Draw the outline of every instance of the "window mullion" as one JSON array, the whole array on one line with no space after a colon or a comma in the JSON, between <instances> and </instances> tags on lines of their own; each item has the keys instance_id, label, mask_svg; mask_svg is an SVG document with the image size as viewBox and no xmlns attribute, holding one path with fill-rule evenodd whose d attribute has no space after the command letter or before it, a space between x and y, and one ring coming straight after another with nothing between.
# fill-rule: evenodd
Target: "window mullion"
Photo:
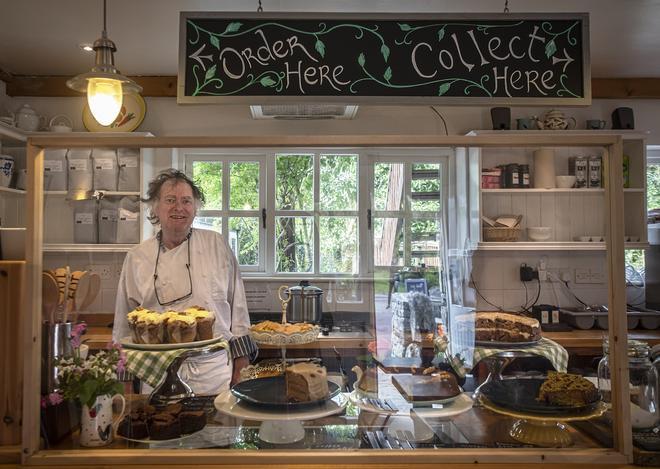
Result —
<instances>
[{"instance_id":1,"label":"window mullion","mask_svg":"<svg viewBox=\"0 0 660 469\"><path fill-rule=\"evenodd\" d=\"M229 241L229 221L228 223L229 215L229 179L230 165L228 156L224 156L219 159L222 163L222 208L224 215L222 218L222 231L225 235L225 239Z\"/></svg>"},{"instance_id":2,"label":"window mullion","mask_svg":"<svg viewBox=\"0 0 660 469\"><path fill-rule=\"evenodd\" d=\"M264 202L267 214L265 252L265 270L268 275L274 275L276 267L275 262L276 248L275 231L275 222L277 214L275 210L276 190L275 184L276 168L276 153L270 153L266 159L266 188L268 195Z\"/></svg>"},{"instance_id":3,"label":"window mullion","mask_svg":"<svg viewBox=\"0 0 660 469\"><path fill-rule=\"evenodd\" d=\"M320 236L319 232L320 226L320 214L319 216L320 202L320 153L314 153L312 157L313 159L313 187L314 209L313 239L314 247L313 273L317 275L320 271Z\"/></svg>"}]
</instances>

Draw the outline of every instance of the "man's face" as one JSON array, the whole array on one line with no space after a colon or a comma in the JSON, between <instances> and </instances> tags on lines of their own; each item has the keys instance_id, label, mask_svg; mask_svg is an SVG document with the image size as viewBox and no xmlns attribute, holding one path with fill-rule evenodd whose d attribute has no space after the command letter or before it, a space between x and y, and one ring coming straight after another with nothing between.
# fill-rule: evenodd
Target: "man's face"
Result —
<instances>
[{"instance_id":1,"label":"man's face","mask_svg":"<svg viewBox=\"0 0 660 469\"><path fill-rule=\"evenodd\" d=\"M190 185L184 182L174 181L168 181L161 187L159 199L156 209L156 214L160 220L161 228L165 235L187 233L192 225L196 212L195 202Z\"/></svg>"}]
</instances>

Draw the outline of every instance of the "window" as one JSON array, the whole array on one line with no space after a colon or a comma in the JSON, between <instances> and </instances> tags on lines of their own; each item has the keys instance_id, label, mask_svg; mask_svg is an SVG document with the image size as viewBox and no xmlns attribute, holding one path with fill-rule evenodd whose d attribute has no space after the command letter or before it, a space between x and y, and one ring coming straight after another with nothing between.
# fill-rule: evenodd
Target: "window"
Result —
<instances>
[{"instance_id":1,"label":"window","mask_svg":"<svg viewBox=\"0 0 660 469\"><path fill-rule=\"evenodd\" d=\"M223 155L210 153L200 154L186 154L185 161L186 173L195 180L205 195L206 201L199 211L194 223L195 227L215 230L224 234L242 269L246 271L263 271L265 255L264 250L264 234L261 228L261 208L265 206L264 176L265 168L263 155Z\"/></svg>"},{"instance_id":2,"label":"window","mask_svg":"<svg viewBox=\"0 0 660 469\"><path fill-rule=\"evenodd\" d=\"M446 199L446 170L449 152L438 155L402 152L396 156L354 151L277 151L260 154L247 154L192 150L184 152L185 171L194 178L206 195L206 202L199 212L194 225L224 233L243 270L270 274L306 274L325 277L364 276L380 269L386 278L399 269L414 266L438 269L438 252L442 247L438 235Z\"/></svg>"}]
</instances>

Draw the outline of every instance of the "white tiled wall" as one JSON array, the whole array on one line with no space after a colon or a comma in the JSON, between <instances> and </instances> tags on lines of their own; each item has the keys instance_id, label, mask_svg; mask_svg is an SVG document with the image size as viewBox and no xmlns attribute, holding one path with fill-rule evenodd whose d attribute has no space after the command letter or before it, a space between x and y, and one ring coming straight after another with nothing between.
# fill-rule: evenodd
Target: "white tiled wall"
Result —
<instances>
[{"instance_id":1,"label":"white tiled wall","mask_svg":"<svg viewBox=\"0 0 660 469\"><path fill-rule=\"evenodd\" d=\"M601 252L574 251L558 252L491 252L477 251L472 258L472 274L474 283L481 294L490 302L507 310L519 311L525 300L525 290L519 276L520 266L524 263L536 269L542 257L545 261L547 270L552 273L569 272L571 276L570 287L581 300L588 304L607 304L607 292L605 254ZM541 283L541 291L537 304L549 304L563 307L580 305L560 283L547 281ZM605 274L604 283L594 284L575 284L575 268L589 268L593 271L599 271ZM479 310L494 310L473 290L468 293L473 297L468 299L469 304L476 304ZM527 282L528 304L532 303L538 291L538 282Z\"/></svg>"},{"instance_id":2,"label":"white tiled wall","mask_svg":"<svg viewBox=\"0 0 660 469\"><path fill-rule=\"evenodd\" d=\"M44 269L53 269L59 267L70 266L71 270L99 270L94 268L100 265L110 266L111 277L107 279L102 279L101 284L101 290L95 300L90 306L87 311L81 311L81 313L113 313L115 308L115 304L120 271L125 257L125 253L93 253L44 253Z\"/></svg>"}]
</instances>

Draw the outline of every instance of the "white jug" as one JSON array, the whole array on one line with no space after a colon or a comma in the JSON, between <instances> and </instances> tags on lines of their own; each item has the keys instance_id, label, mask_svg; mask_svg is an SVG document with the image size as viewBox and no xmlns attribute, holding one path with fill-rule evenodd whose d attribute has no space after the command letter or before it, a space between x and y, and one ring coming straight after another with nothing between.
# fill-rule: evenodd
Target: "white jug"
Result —
<instances>
[{"instance_id":1,"label":"white jug","mask_svg":"<svg viewBox=\"0 0 660 469\"><path fill-rule=\"evenodd\" d=\"M72 132L72 123L71 119L67 116L63 114L59 114L51 118L49 125L49 129L51 132L55 132L59 133L64 132Z\"/></svg>"},{"instance_id":2,"label":"white jug","mask_svg":"<svg viewBox=\"0 0 660 469\"><path fill-rule=\"evenodd\" d=\"M44 118L38 114L33 108L26 104L22 106L16 114L16 119L17 127L25 131L37 131L45 122Z\"/></svg>"}]
</instances>

